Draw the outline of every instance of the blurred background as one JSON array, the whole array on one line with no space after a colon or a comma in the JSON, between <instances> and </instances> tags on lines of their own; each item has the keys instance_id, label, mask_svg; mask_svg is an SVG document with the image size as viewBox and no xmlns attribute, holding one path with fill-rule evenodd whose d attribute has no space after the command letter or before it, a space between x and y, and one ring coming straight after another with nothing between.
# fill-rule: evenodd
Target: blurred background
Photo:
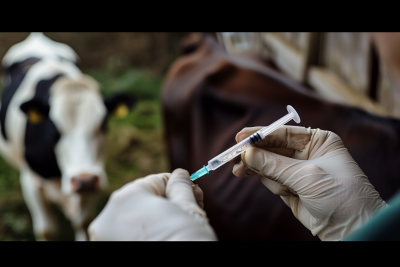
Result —
<instances>
[{"instance_id":1,"label":"blurred background","mask_svg":"<svg viewBox=\"0 0 400 267\"><path fill-rule=\"evenodd\" d=\"M102 85L101 89L104 95L108 95L115 91L129 91L139 100L134 108L126 118L122 119L111 118L108 122L106 171L109 178L109 187L107 191L98 203L97 212L104 206L110 193L130 181L154 173L167 172L167 164L162 139L162 120L160 112L160 90L165 72L170 64L179 55L179 40L187 33L66 33L43 33L54 41L67 44L73 48L80 58L80 67L83 72L92 76ZM19 173L8 165L0 156L0 240L35 240L33 233L30 215L22 196L19 181ZM0 58L2 58L11 46L25 39L30 33L0 33ZM59 220L65 230L60 238L64 240L75 240L71 226L60 211L54 206L54 211L58 214Z\"/></svg>"},{"instance_id":2,"label":"blurred background","mask_svg":"<svg viewBox=\"0 0 400 267\"><path fill-rule=\"evenodd\" d=\"M265 32L257 33L225 32L217 34L218 40L229 53L240 54L252 54L269 60L282 72L296 81L305 85L327 99L335 102L360 108L374 114L400 119L400 90L394 89L395 83L391 82L386 66L378 56L376 48L369 33L365 32Z\"/></svg>"},{"instance_id":3,"label":"blurred background","mask_svg":"<svg viewBox=\"0 0 400 267\"><path fill-rule=\"evenodd\" d=\"M106 170L109 178L109 187L96 208L98 212L102 209L110 193L130 181L149 174L169 171L163 140L163 130L160 97L160 92L164 76L172 62L179 56L181 39L188 34L184 32L164 33L57 33L53 32L44 34L55 41L67 44L73 48L80 57L80 66L83 72L90 75L101 83L103 95L108 95L115 91L125 90L135 95L139 101L130 114L124 119L111 118L108 123ZM371 113L400 119L400 90L393 90L384 66L379 60L368 34L360 32L353 33L297 32L229 33L212 33L228 53L257 55L271 61L277 69L294 80L311 88L324 97L332 101L361 108ZM0 158L0 240L34 240L29 212L23 200L19 182L19 174ZM0 59L11 46L24 40L30 33L0 33ZM61 240L74 240L72 228L61 212L54 208L65 230Z\"/></svg>"}]
</instances>

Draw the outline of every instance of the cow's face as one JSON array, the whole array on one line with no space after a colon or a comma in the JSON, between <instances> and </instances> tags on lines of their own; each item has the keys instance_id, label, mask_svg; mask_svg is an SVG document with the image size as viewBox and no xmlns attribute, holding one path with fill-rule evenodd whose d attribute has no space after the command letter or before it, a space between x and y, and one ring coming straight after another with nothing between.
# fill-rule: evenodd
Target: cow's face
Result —
<instances>
[{"instance_id":1,"label":"cow's face","mask_svg":"<svg viewBox=\"0 0 400 267\"><path fill-rule=\"evenodd\" d=\"M75 192L91 192L103 189L107 186L107 179L104 167L104 156L105 126L108 115L116 106L104 101L100 93L98 85L91 77L84 75L79 80L75 80L65 77L61 77L52 85L48 102L48 108L47 121L51 122L59 135L57 141L54 142L53 149L57 164L60 171L62 180L61 184L63 193L68 194ZM122 98L120 96L118 104L126 102L127 106L132 106L132 99ZM34 115L27 110L28 120L34 120Z\"/></svg>"}]
</instances>

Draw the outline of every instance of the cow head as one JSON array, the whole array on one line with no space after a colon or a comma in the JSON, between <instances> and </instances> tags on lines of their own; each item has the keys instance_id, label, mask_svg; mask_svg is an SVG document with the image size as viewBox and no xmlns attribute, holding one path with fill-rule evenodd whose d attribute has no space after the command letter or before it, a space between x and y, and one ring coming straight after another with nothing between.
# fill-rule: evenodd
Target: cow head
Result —
<instances>
[{"instance_id":1,"label":"cow head","mask_svg":"<svg viewBox=\"0 0 400 267\"><path fill-rule=\"evenodd\" d=\"M59 175L62 179L61 184L62 192L68 194L75 192L93 192L107 187L107 179L104 167L104 156L105 128L108 115L112 113L121 116L125 116L133 105L134 99L126 94L118 94L104 101L97 83L91 76L83 75L76 79L63 76L57 78L50 88L47 102L35 98L21 105L21 110L26 113L28 122L25 140L25 157L31 168L43 177L50 178Z\"/></svg>"}]
</instances>

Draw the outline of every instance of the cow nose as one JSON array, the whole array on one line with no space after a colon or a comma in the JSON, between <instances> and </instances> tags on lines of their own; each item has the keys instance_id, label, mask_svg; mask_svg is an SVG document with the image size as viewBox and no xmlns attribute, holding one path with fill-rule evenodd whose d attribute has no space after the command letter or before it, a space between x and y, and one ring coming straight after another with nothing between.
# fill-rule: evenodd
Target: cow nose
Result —
<instances>
[{"instance_id":1,"label":"cow nose","mask_svg":"<svg viewBox=\"0 0 400 267\"><path fill-rule=\"evenodd\" d=\"M75 176L71 179L71 183L73 191L80 193L83 192L93 192L98 190L99 188L99 177L94 175L88 174L81 174L76 176Z\"/></svg>"}]
</instances>

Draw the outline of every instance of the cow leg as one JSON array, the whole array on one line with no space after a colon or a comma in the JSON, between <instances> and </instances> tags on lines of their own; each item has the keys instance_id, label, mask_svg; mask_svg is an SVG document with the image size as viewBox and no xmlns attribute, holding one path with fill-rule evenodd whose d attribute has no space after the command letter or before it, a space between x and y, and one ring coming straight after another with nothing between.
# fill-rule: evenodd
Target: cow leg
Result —
<instances>
[{"instance_id":1,"label":"cow leg","mask_svg":"<svg viewBox=\"0 0 400 267\"><path fill-rule=\"evenodd\" d=\"M64 203L64 211L68 218L70 220L75 232L75 241L88 241L87 229L89 225L93 219L94 215L94 207L98 194L82 194L74 193L68 197L67 203Z\"/></svg>"},{"instance_id":2,"label":"cow leg","mask_svg":"<svg viewBox=\"0 0 400 267\"><path fill-rule=\"evenodd\" d=\"M30 170L21 170L20 176L20 180L23 196L26 204L30 212L33 224L33 228L36 240L46 241L44 240L55 240L57 236L58 232L57 221L53 214L51 210L51 206L50 202L46 199L43 185L41 180L42 178L38 176Z\"/></svg>"}]
</instances>

